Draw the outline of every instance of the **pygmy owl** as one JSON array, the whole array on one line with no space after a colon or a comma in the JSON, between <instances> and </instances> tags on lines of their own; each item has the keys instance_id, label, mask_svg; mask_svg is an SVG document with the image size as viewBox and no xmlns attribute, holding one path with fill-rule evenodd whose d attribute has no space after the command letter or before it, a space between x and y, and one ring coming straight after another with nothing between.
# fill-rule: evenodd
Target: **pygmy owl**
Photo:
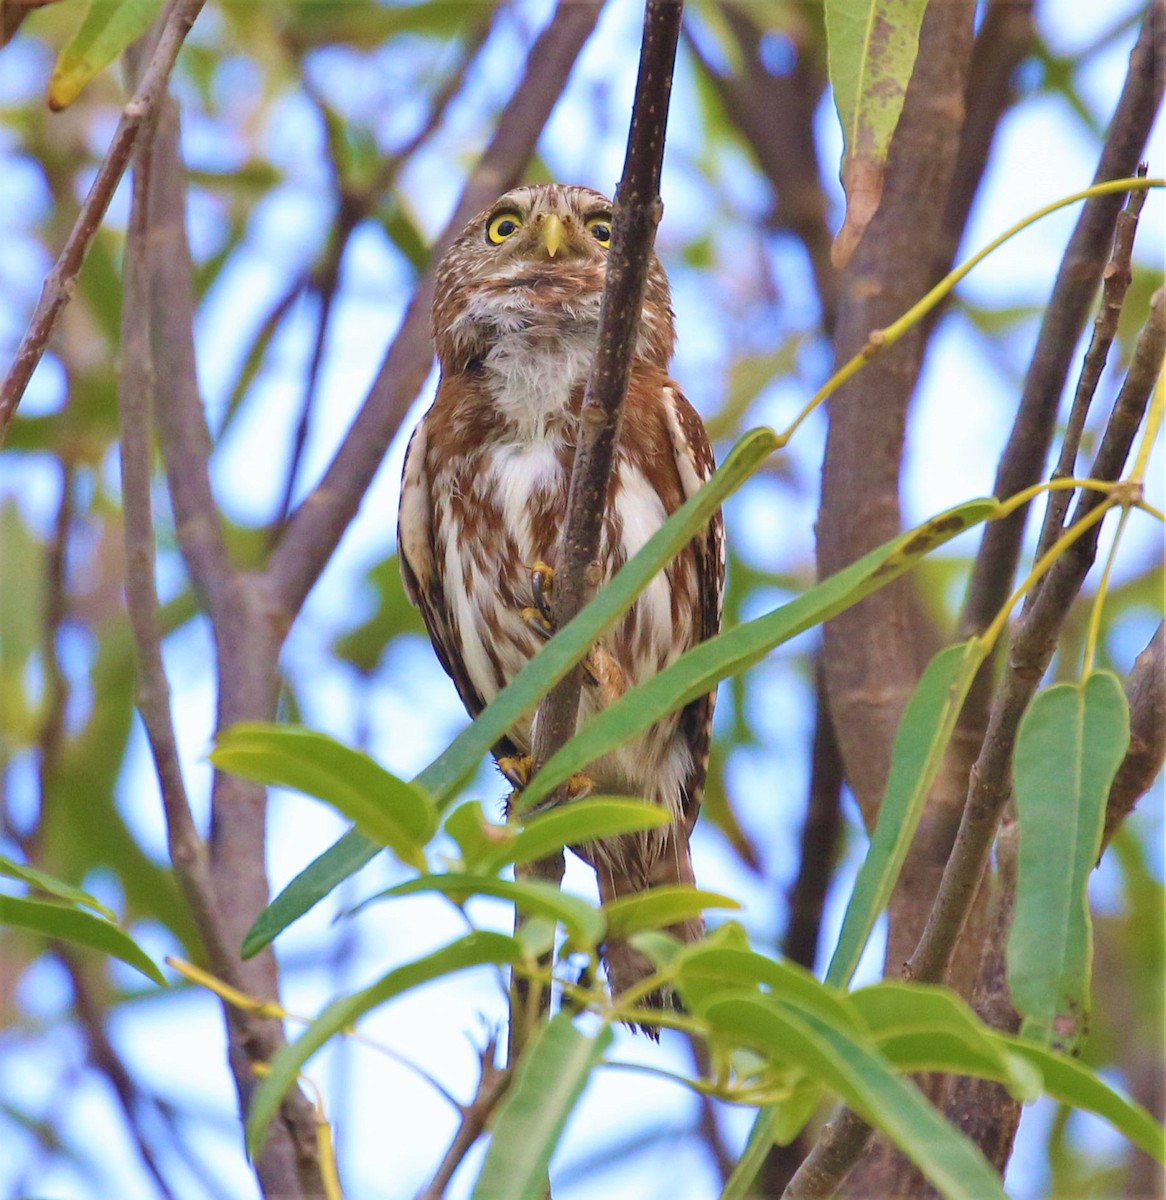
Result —
<instances>
[{"instance_id":1,"label":"pygmy owl","mask_svg":"<svg viewBox=\"0 0 1166 1200\"><path fill-rule=\"evenodd\" d=\"M437 655L474 717L537 651L551 629L545 594L559 553L583 390L594 355L613 216L609 199L583 186L537 186L512 190L468 224L438 265L432 328L441 372L436 399L412 436L404 466L398 533L400 562L406 594L419 607ZM668 281L653 254L604 517L599 557L600 577L608 580L712 473L715 464L703 423L667 372L675 338ZM596 871L601 899L606 901L662 885L694 882L689 843L706 776L714 695L709 692L587 768L596 793L638 795L667 809L673 821L651 833L621 836L574 848ZM719 629L724 575L723 526L719 512L647 589L592 654L580 706L580 724L627 689L659 672ZM647 977L648 959L624 943L608 942L603 953L610 985L617 994ZM526 717L493 750L508 775L520 777L532 745L532 720ZM704 925L698 918L670 930L686 941L700 937Z\"/></svg>"}]
</instances>

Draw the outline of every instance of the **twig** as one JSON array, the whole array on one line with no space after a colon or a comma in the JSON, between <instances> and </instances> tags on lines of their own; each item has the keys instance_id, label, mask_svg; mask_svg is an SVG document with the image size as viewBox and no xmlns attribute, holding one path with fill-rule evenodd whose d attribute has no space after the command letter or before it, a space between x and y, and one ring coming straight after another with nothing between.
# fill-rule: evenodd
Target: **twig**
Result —
<instances>
[{"instance_id":1,"label":"twig","mask_svg":"<svg viewBox=\"0 0 1166 1200\"><path fill-rule=\"evenodd\" d=\"M1103 272L1103 296L1074 396L1053 479L1073 477L1081 438L1090 406L1118 329L1119 317L1132 276L1131 261L1139 214L1147 196L1144 191L1130 192L1126 207L1118 214L1111 258ZM1051 490L1036 553L1037 559L1046 552L1061 534L1072 495L1071 490ZM1148 170L1143 162L1138 169L1138 177L1144 177Z\"/></svg>"},{"instance_id":2,"label":"twig","mask_svg":"<svg viewBox=\"0 0 1166 1200\"><path fill-rule=\"evenodd\" d=\"M282 620L290 624L352 519L391 442L430 371L433 353L429 337L429 314L433 298L433 270L422 278L361 410L319 484L292 517L265 575L271 602L279 607ZM552 19L532 46L523 78L499 118L495 134L466 183L457 207L434 247L434 263L470 218L518 180L582 47L595 26L603 0L560 0Z\"/></svg>"},{"instance_id":3,"label":"twig","mask_svg":"<svg viewBox=\"0 0 1166 1200\"><path fill-rule=\"evenodd\" d=\"M480 1054L480 1079L475 1096L468 1105L459 1105L461 1120L450 1146L430 1183L416 1200L441 1200L454 1174L467 1153L481 1135L495 1109L505 1094L511 1079L511 1070L498 1068L494 1062L497 1049L496 1038L491 1038Z\"/></svg>"},{"instance_id":4,"label":"twig","mask_svg":"<svg viewBox=\"0 0 1166 1200\"><path fill-rule=\"evenodd\" d=\"M1094 197L1085 203L1063 258L1044 317L1016 417L997 472L993 494L1001 498L1013 495L1038 481L1049 450L1061 392L1107 259L1115 222L1123 203L1120 195ZM1162 97L1164 78L1156 62L1166 27L1166 8L1160 0L1151 0L1093 181L1098 182L1132 175L1142 155ZM965 635L985 629L1009 594L1019 557L1027 510L1027 505L1006 520L987 525L973 568L960 626Z\"/></svg>"},{"instance_id":5,"label":"twig","mask_svg":"<svg viewBox=\"0 0 1166 1200\"><path fill-rule=\"evenodd\" d=\"M206 0L169 0L157 46L130 102L126 105L108 149L57 262L47 278L38 303L0 390L0 445L33 372L39 362L58 317L75 290L76 279L91 242L102 221L115 190L128 165L141 130L160 101L180 47Z\"/></svg>"}]
</instances>

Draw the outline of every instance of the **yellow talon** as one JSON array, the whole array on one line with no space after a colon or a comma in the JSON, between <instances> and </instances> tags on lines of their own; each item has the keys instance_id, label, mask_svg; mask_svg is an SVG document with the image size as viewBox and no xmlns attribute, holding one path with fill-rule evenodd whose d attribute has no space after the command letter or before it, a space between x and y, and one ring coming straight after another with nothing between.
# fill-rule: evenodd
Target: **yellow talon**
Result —
<instances>
[{"instance_id":1,"label":"yellow talon","mask_svg":"<svg viewBox=\"0 0 1166 1200\"><path fill-rule=\"evenodd\" d=\"M533 761L530 755L521 756L503 756L497 760L497 764L502 773L516 790L521 791L530 780L533 769Z\"/></svg>"},{"instance_id":2,"label":"yellow talon","mask_svg":"<svg viewBox=\"0 0 1166 1200\"><path fill-rule=\"evenodd\" d=\"M520 614L521 618L526 625L543 639L548 639L552 636L554 631L553 624L540 609L533 607L527 607L522 609Z\"/></svg>"}]
</instances>

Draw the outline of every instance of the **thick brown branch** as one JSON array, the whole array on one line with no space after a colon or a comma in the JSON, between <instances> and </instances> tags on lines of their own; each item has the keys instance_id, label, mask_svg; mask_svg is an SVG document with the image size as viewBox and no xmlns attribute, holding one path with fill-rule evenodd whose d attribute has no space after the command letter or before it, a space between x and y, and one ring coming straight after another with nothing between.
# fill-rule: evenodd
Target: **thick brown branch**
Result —
<instances>
[{"instance_id":1,"label":"thick brown branch","mask_svg":"<svg viewBox=\"0 0 1166 1200\"><path fill-rule=\"evenodd\" d=\"M170 0L157 46L130 102L126 105L108 149L58 260L44 283L43 291L5 380L0 387L0 445L30 379L43 354L58 317L75 290L76 280L91 242L102 221L115 190L128 165L143 125L148 121L165 92L166 85L181 45L206 0Z\"/></svg>"},{"instance_id":2,"label":"thick brown branch","mask_svg":"<svg viewBox=\"0 0 1166 1200\"><path fill-rule=\"evenodd\" d=\"M286 533L273 556L267 574L273 602L279 606L282 620L289 626L356 512L391 442L433 365L428 321L433 297L432 270L422 278L361 410L319 484L291 518ZM458 204L434 248L434 263L469 219L517 181L566 82L578 54L595 26L603 0L561 0L552 18L532 46L525 74L498 120L495 134L467 181Z\"/></svg>"}]
</instances>

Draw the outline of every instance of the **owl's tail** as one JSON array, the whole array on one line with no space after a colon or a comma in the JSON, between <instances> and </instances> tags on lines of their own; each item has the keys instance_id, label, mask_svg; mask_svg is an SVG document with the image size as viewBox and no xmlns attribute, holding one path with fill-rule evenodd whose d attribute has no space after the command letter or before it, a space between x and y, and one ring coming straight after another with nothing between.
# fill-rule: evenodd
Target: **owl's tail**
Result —
<instances>
[{"instance_id":1,"label":"owl's tail","mask_svg":"<svg viewBox=\"0 0 1166 1200\"><path fill-rule=\"evenodd\" d=\"M623 897L639 894L650 888L679 884L692 886L695 882L687 833L673 825L663 839L650 846L634 835L619 839L620 846L611 854L611 843L606 843L594 859L597 874L600 899L604 903ZM637 986L653 974L655 969L649 958L622 939L611 938L602 948L602 956L612 994L617 996ZM665 928L667 932L685 943L695 942L705 934L704 918L698 916ZM681 1007L671 988L650 992L640 1003L649 1007L667 1009ZM659 1030L644 1024L640 1029L657 1039Z\"/></svg>"}]
</instances>

